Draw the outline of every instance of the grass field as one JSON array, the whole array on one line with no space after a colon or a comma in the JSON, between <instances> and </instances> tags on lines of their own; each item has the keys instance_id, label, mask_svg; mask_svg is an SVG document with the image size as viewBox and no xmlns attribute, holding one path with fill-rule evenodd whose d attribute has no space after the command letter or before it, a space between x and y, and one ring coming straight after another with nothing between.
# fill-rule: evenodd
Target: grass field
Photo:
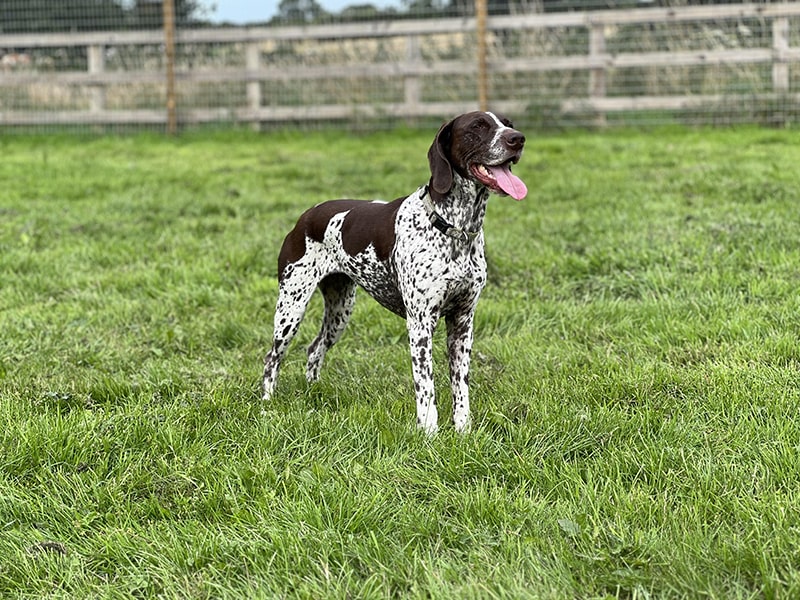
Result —
<instances>
[{"instance_id":1,"label":"grass field","mask_svg":"<svg viewBox=\"0 0 800 600\"><path fill-rule=\"evenodd\" d=\"M0 137L0 597L7 598L796 598L800 593L800 169L797 132L745 129L532 135L517 171L529 185L528 199L492 198L485 225L491 277L478 309L472 378L473 432L463 437L452 432L442 331L438 331L435 355L442 431L432 440L414 431L413 392L404 323L361 293L349 330L328 357L320 383L304 383L304 348L316 333L322 302L316 297L282 372L278 396L266 406L258 397L262 360L271 336L277 252L284 234L305 207L333 196L395 198L427 180L426 153L434 132L397 131L361 137L332 133L274 134L204 133L173 140L152 136L101 139Z\"/></svg>"}]
</instances>

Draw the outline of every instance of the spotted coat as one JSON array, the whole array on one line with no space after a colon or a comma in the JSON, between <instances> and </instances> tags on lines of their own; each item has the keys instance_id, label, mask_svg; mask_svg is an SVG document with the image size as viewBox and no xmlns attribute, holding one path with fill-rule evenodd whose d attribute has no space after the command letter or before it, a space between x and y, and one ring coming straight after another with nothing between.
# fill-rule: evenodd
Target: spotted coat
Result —
<instances>
[{"instance_id":1,"label":"spotted coat","mask_svg":"<svg viewBox=\"0 0 800 600\"><path fill-rule=\"evenodd\" d=\"M274 396L280 364L305 312L308 301L317 287L324 297L324 314L320 332L308 348L307 380L318 379L324 356L340 337L352 313L357 284L385 307L407 321L418 426L431 434L438 429L438 417L434 392L432 350L433 332L440 317L445 317L453 408L453 422L457 431L467 431L470 424L469 391L469 370L475 306L486 281L483 224L489 191L506 194L510 184L516 197L523 195L524 185L510 173L510 166L521 157L525 139L507 120L490 113L476 112L459 116L441 127L428 153L431 175L430 182L410 195L388 203L347 200L327 201L306 211L284 241L278 260L279 293L274 320L273 344L265 359L263 390L265 401Z\"/></svg>"}]
</instances>

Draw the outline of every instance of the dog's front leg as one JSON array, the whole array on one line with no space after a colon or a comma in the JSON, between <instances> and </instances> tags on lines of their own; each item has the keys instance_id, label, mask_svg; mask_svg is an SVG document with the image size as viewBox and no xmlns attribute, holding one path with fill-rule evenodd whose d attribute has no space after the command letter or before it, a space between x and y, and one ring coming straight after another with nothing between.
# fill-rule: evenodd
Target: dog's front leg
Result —
<instances>
[{"instance_id":1,"label":"dog's front leg","mask_svg":"<svg viewBox=\"0 0 800 600\"><path fill-rule=\"evenodd\" d=\"M469 382L469 373L471 352L473 339L473 310L465 310L455 314L451 314L446 317L448 355L453 405L453 422L456 430L461 433L468 432L470 425Z\"/></svg>"},{"instance_id":2,"label":"dog's front leg","mask_svg":"<svg viewBox=\"0 0 800 600\"><path fill-rule=\"evenodd\" d=\"M435 400L433 373L432 345L435 320L414 318L410 316L407 319L412 367L415 391L417 416L417 426L429 434L435 434L438 428L438 415Z\"/></svg>"}]
</instances>

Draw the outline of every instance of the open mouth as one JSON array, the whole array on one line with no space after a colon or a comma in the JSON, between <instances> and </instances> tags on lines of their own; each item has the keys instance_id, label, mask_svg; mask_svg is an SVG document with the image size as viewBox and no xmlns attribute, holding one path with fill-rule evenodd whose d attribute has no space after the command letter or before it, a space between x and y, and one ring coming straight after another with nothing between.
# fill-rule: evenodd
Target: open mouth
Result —
<instances>
[{"instance_id":1,"label":"open mouth","mask_svg":"<svg viewBox=\"0 0 800 600\"><path fill-rule=\"evenodd\" d=\"M527 188L524 182L518 177L511 172L511 164L516 161L512 159L504 163L497 165L486 165L477 163L470 165L470 171L475 178L496 193L506 194L517 200L523 199L527 193Z\"/></svg>"}]
</instances>

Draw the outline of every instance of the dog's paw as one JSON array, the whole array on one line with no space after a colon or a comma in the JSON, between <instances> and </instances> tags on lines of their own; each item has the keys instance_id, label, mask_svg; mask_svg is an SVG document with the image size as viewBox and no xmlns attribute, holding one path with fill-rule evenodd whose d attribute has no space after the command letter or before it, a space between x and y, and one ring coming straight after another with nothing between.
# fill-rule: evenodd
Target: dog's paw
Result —
<instances>
[{"instance_id":1,"label":"dog's paw","mask_svg":"<svg viewBox=\"0 0 800 600\"><path fill-rule=\"evenodd\" d=\"M471 419L468 417L464 418L459 418L454 420L454 426L457 433L462 434L468 434L471 430Z\"/></svg>"},{"instance_id":2,"label":"dog's paw","mask_svg":"<svg viewBox=\"0 0 800 600\"><path fill-rule=\"evenodd\" d=\"M435 407L431 407L431 409L425 414L417 417L417 428L429 436L434 436L438 431L438 416Z\"/></svg>"}]
</instances>

